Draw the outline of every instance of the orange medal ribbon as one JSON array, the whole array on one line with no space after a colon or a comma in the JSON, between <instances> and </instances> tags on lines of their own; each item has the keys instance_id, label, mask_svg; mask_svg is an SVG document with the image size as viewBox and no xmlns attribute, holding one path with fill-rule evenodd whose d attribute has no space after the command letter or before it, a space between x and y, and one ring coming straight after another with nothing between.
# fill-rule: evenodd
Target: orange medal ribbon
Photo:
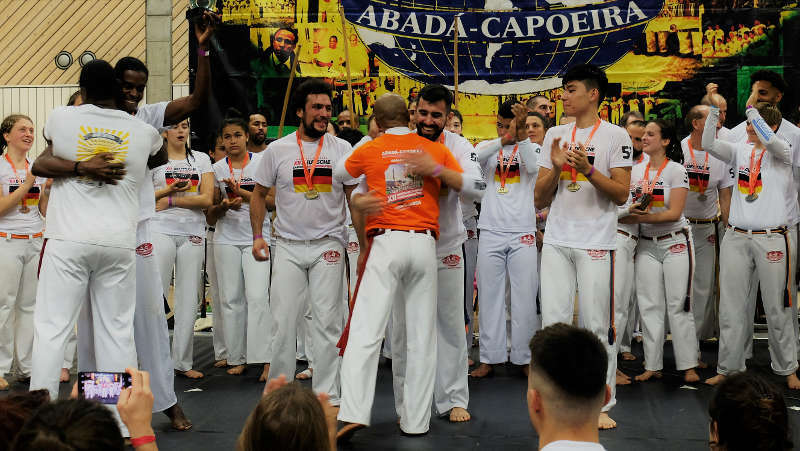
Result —
<instances>
[{"instance_id":1,"label":"orange medal ribbon","mask_svg":"<svg viewBox=\"0 0 800 451\"><path fill-rule=\"evenodd\" d=\"M590 133L587 141L585 142L584 147L587 149L595 133L598 129L602 122L600 118L598 118ZM573 126L570 144L570 149L574 148L575 139L577 127L577 124ZM577 184L577 169L573 167L571 169L571 176L572 184Z\"/></svg>"},{"instance_id":2,"label":"orange medal ribbon","mask_svg":"<svg viewBox=\"0 0 800 451\"><path fill-rule=\"evenodd\" d=\"M233 179L236 187L238 189L240 185L241 179L243 178L244 168L249 164L250 158L250 152L246 152L245 159L241 169L241 171L238 181L235 177L234 170L230 157L225 157L228 163L229 169L231 175L231 179ZM233 193L234 197L239 197L237 193Z\"/></svg>"},{"instance_id":3,"label":"orange medal ribbon","mask_svg":"<svg viewBox=\"0 0 800 451\"><path fill-rule=\"evenodd\" d=\"M17 176L17 170L15 166L6 152L5 158L10 165L12 169L15 178ZM20 212L26 213L30 210L27 207L25 199L23 195L23 199L20 202ZM29 164L26 157L25 162L26 178L29 168Z\"/></svg>"},{"instance_id":4,"label":"orange medal ribbon","mask_svg":"<svg viewBox=\"0 0 800 451\"><path fill-rule=\"evenodd\" d=\"M518 150L519 145L517 143L513 149L512 153L508 162L508 164L504 164L503 151L502 146L499 152L499 160L498 164L500 165L500 182L501 186L499 190L500 194L509 192L505 187L506 179L510 169L512 163Z\"/></svg>"},{"instance_id":5,"label":"orange medal ribbon","mask_svg":"<svg viewBox=\"0 0 800 451\"><path fill-rule=\"evenodd\" d=\"M754 201L757 196L755 192L755 187L761 170L762 160L765 153L766 149L762 150L760 155L757 161L755 159L755 152L756 150L755 145L751 151L751 155L749 165L748 193L750 198Z\"/></svg>"},{"instance_id":6,"label":"orange medal ribbon","mask_svg":"<svg viewBox=\"0 0 800 451\"><path fill-rule=\"evenodd\" d=\"M649 177L650 163L649 161L645 169L643 183L643 194L652 194L652 190L653 191L658 179L659 179L663 170L666 166L669 161L666 157L658 170L656 175L651 184L649 181Z\"/></svg>"},{"instance_id":7,"label":"orange medal ribbon","mask_svg":"<svg viewBox=\"0 0 800 451\"><path fill-rule=\"evenodd\" d=\"M296 133L297 143L299 148L301 160L303 166L304 176L308 190L306 196L309 200L318 197L318 193L314 188L313 179L313 174L317 165L323 147L324 135L320 138L310 170L307 165L306 159L304 155L302 142L298 133Z\"/></svg>"}]
</instances>

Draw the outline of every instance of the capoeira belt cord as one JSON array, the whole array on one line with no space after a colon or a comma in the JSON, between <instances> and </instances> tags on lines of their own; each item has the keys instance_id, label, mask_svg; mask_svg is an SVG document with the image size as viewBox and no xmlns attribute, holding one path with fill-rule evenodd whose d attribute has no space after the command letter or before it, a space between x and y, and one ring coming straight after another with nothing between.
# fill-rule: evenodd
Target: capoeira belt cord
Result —
<instances>
[{"instance_id":1,"label":"capoeira belt cord","mask_svg":"<svg viewBox=\"0 0 800 451\"><path fill-rule=\"evenodd\" d=\"M790 258L790 254L789 245L790 247L788 230L784 227L780 233L782 234L784 239L786 260L785 267L784 301L784 308L788 308L792 307L792 302L791 291L790 287L792 280L790 269L791 265Z\"/></svg>"},{"instance_id":2,"label":"capoeira belt cord","mask_svg":"<svg viewBox=\"0 0 800 451\"><path fill-rule=\"evenodd\" d=\"M382 232L376 234L377 230L371 230L367 232L367 244L362 263L357 268L358 275L352 298L349 304L349 311L347 323L339 340L337 346L340 350L338 355L343 356L348 341L351 321L354 308L362 279L364 274L364 270L370 253L374 237L382 233Z\"/></svg>"},{"instance_id":3,"label":"capoeira belt cord","mask_svg":"<svg viewBox=\"0 0 800 451\"><path fill-rule=\"evenodd\" d=\"M688 277L687 290L683 308L684 312L691 312L691 300L692 286L693 270L694 262L692 256L692 241L690 238L689 233L687 229L683 229L679 232L684 235L686 241L687 249L687 253L689 260L689 266Z\"/></svg>"},{"instance_id":4,"label":"capoeira belt cord","mask_svg":"<svg viewBox=\"0 0 800 451\"><path fill-rule=\"evenodd\" d=\"M610 295L610 307L609 316L610 320L609 324L610 324L608 331L608 339L609 345L614 345L616 337L616 333L614 319L615 306L614 291L614 274L615 260L616 254L615 250L610 250L610 279L609 283Z\"/></svg>"}]
</instances>

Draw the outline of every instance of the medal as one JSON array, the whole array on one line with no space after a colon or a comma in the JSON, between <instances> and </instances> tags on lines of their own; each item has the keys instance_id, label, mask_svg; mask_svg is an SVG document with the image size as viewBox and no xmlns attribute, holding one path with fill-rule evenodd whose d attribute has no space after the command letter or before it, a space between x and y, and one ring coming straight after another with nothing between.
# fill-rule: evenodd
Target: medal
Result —
<instances>
[{"instance_id":1,"label":"medal","mask_svg":"<svg viewBox=\"0 0 800 451\"><path fill-rule=\"evenodd\" d=\"M700 194L697 199L701 202L705 202L707 199L708 198L706 194L702 193L704 194Z\"/></svg>"},{"instance_id":2,"label":"medal","mask_svg":"<svg viewBox=\"0 0 800 451\"><path fill-rule=\"evenodd\" d=\"M662 172L666 166L669 161L669 159L665 157L652 182L652 184L649 180L650 162L649 160L647 164L644 173L644 177L642 181L642 190L643 194L650 194L651 196L657 182L660 177Z\"/></svg>"},{"instance_id":3,"label":"medal","mask_svg":"<svg viewBox=\"0 0 800 451\"><path fill-rule=\"evenodd\" d=\"M313 181L313 174L315 170L322 150L324 139L324 135L320 138L312 164L309 170L303 151L303 146L298 132L296 132L297 143L299 148L300 156L303 167L303 172L307 190L304 197L308 200L312 200L319 197L319 193L315 188Z\"/></svg>"},{"instance_id":4,"label":"medal","mask_svg":"<svg viewBox=\"0 0 800 451\"><path fill-rule=\"evenodd\" d=\"M18 210L21 213L25 214L31 211L27 204L25 197L20 201L20 206ZM10 165L15 178L18 176L16 168L9 156L6 152L5 158ZM29 169L29 164L26 157L25 162L25 167L26 173L25 177L26 177ZM24 178L23 181L24 184Z\"/></svg>"},{"instance_id":5,"label":"medal","mask_svg":"<svg viewBox=\"0 0 800 451\"><path fill-rule=\"evenodd\" d=\"M751 194L750 194L745 197L745 201L746 201L749 203L751 203L758 199L758 194L754 193L753 193Z\"/></svg>"},{"instance_id":6,"label":"medal","mask_svg":"<svg viewBox=\"0 0 800 451\"><path fill-rule=\"evenodd\" d=\"M692 161L693 166L695 170L706 171L708 172L709 179L710 179L710 169L708 165L709 155L706 151L705 160L701 169L696 161L693 148L692 147L691 140L687 140L688 147ZM701 173L697 173L698 190L699 192L698 200L702 202L707 201L707 196L705 192L708 187L709 180L704 181L701 177Z\"/></svg>"},{"instance_id":7,"label":"medal","mask_svg":"<svg viewBox=\"0 0 800 451\"><path fill-rule=\"evenodd\" d=\"M504 164L503 150L501 146L498 156L498 163L500 166L500 186L497 191L500 194L506 194L510 191L505 185L509 170L512 163L518 150L519 145L517 143L513 149L512 153L509 159L508 164Z\"/></svg>"},{"instance_id":8,"label":"medal","mask_svg":"<svg viewBox=\"0 0 800 451\"><path fill-rule=\"evenodd\" d=\"M750 158L748 180L748 195L744 198L748 203L752 203L758 198L758 194L755 192L756 188L756 184L759 176L763 157L767 149L762 150L757 162L755 159L755 154L756 148L754 145L753 147Z\"/></svg>"},{"instance_id":9,"label":"medal","mask_svg":"<svg viewBox=\"0 0 800 451\"><path fill-rule=\"evenodd\" d=\"M581 186L577 182L577 175L578 177L577 169L573 167L570 167L571 177L571 183L567 185L567 190L571 192L576 192L580 190ZM600 118L598 118L595 124L590 132L588 139L584 146L588 147L595 133L598 129L602 122ZM575 139L577 127L577 123L573 126L570 147L571 151L574 147Z\"/></svg>"}]
</instances>

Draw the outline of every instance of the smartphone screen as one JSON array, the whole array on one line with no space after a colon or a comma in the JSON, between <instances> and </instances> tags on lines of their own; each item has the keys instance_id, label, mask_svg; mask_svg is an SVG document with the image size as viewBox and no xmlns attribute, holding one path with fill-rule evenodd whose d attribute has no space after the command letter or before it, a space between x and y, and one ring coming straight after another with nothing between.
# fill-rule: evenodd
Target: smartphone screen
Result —
<instances>
[{"instance_id":1,"label":"smartphone screen","mask_svg":"<svg viewBox=\"0 0 800 451\"><path fill-rule=\"evenodd\" d=\"M117 404L122 388L131 387L131 377L128 373L112 372L78 372L78 390L81 397L88 400L93 400L105 404Z\"/></svg>"}]
</instances>

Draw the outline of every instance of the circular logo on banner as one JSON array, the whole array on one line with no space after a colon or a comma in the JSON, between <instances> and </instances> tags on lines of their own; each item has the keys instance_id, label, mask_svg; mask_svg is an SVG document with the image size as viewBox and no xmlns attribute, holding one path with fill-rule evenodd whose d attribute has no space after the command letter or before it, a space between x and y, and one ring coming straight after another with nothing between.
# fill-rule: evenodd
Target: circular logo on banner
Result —
<instances>
[{"instance_id":1,"label":"circular logo on banner","mask_svg":"<svg viewBox=\"0 0 800 451\"><path fill-rule=\"evenodd\" d=\"M453 84L454 33L458 32L459 91L495 95L532 92L561 87L560 77L569 67L584 63L607 66L617 61L630 51L643 34L649 22L661 13L666 0L540 0L536 2L521 0L418 0L407 2L388 2L377 0L341 0L347 20L356 27L362 40L379 59L408 77L427 83Z\"/></svg>"},{"instance_id":2,"label":"circular logo on banner","mask_svg":"<svg viewBox=\"0 0 800 451\"><path fill-rule=\"evenodd\" d=\"M151 255L153 250L153 245L150 243L143 243L136 248L136 254L143 257L146 257Z\"/></svg>"},{"instance_id":3,"label":"circular logo on banner","mask_svg":"<svg viewBox=\"0 0 800 451\"><path fill-rule=\"evenodd\" d=\"M459 265L461 261L461 257L457 255L453 254L452 254L442 258L442 263L448 267L453 268L459 266Z\"/></svg>"},{"instance_id":4,"label":"circular logo on banner","mask_svg":"<svg viewBox=\"0 0 800 451\"><path fill-rule=\"evenodd\" d=\"M330 250L323 253L323 258L326 262L331 263L336 263L340 261L341 255L338 251L332 250Z\"/></svg>"}]
</instances>

